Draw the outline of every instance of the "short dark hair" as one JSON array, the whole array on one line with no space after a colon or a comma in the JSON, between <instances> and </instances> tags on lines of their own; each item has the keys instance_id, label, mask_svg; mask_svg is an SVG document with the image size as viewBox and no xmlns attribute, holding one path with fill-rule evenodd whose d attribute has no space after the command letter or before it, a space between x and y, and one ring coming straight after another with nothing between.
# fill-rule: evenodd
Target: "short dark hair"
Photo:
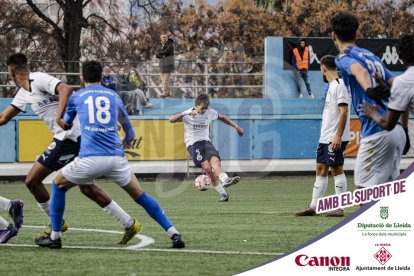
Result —
<instances>
[{"instance_id":1,"label":"short dark hair","mask_svg":"<svg viewBox=\"0 0 414 276\"><path fill-rule=\"evenodd\" d=\"M355 41L356 37L356 33L359 27L359 21L357 17L353 14L349 12L345 11L340 11L333 15L330 21L331 26L332 30L336 35L340 41L346 42L350 42Z\"/></svg>"},{"instance_id":2,"label":"short dark hair","mask_svg":"<svg viewBox=\"0 0 414 276\"><path fill-rule=\"evenodd\" d=\"M100 82L102 78L102 71L103 73L102 65L98 62L93 60L91 61L87 61L83 63L82 68L82 75L85 82L92 83Z\"/></svg>"},{"instance_id":3,"label":"short dark hair","mask_svg":"<svg viewBox=\"0 0 414 276\"><path fill-rule=\"evenodd\" d=\"M406 34L402 36L401 37L399 43L399 49L398 47L399 56L407 66L409 66L414 65L414 38L414 34Z\"/></svg>"},{"instance_id":4,"label":"short dark hair","mask_svg":"<svg viewBox=\"0 0 414 276\"><path fill-rule=\"evenodd\" d=\"M14 70L19 69L27 69L28 63L28 61L26 57L23 53L15 53L7 58L6 63L7 66L12 66Z\"/></svg>"},{"instance_id":5,"label":"short dark hair","mask_svg":"<svg viewBox=\"0 0 414 276\"><path fill-rule=\"evenodd\" d=\"M320 60L320 64L321 66L323 65L329 70L330 70L334 71L338 69L337 68L335 62L335 56L330 55L326 55Z\"/></svg>"},{"instance_id":6,"label":"short dark hair","mask_svg":"<svg viewBox=\"0 0 414 276\"><path fill-rule=\"evenodd\" d=\"M208 106L210 105L210 103L209 96L206 94L200 94L196 97L195 101L195 105L197 106L202 104L203 103Z\"/></svg>"}]
</instances>

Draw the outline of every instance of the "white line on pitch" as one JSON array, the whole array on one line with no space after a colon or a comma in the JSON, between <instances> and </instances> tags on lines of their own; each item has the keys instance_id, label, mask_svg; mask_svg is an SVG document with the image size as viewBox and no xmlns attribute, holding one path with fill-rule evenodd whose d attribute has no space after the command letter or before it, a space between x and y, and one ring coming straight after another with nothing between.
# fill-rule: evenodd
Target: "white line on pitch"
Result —
<instances>
[{"instance_id":1,"label":"white line on pitch","mask_svg":"<svg viewBox=\"0 0 414 276\"><path fill-rule=\"evenodd\" d=\"M116 247L82 246L63 246L63 248L68 249L78 249L101 250L122 250L154 252L174 252L187 253L210 254L238 255L256 255L275 256L279 256L285 254L283 253L259 252L228 251L206 250L187 249L147 248L142 248L155 242L155 240L151 238L144 235L138 234L136 237L142 240L139 244L123 247ZM110 233L113 234L123 234L123 232L111 230L93 229L72 228L72 226L69 230L88 232ZM17 247L38 247L37 245L27 244L1 244L0 246ZM22 227L29 228L44 228L44 226L37 226L25 225Z\"/></svg>"},{"instance_id":2,"label":"white line on pitch","mask_svg":"<svg viewBox=\"0 0 414 276\"><path fill-rule=\"evenodd\" d=\"M173 249L151 248L141 248L133 249L126 247L109 247L87 246L63 246L63 249L76 249L99 250L125 250L134 251L157 252L167 252L188 253L209 254L213 254L236 255L258 255L277 256L285 254L283 253L278 253L256 252L230 251L201 250L181 249ZM13 247L29 247L31 248L38 247L37 245L27 244L1 244L0 247L4 246Z\"/></svg>"}]
</instances>

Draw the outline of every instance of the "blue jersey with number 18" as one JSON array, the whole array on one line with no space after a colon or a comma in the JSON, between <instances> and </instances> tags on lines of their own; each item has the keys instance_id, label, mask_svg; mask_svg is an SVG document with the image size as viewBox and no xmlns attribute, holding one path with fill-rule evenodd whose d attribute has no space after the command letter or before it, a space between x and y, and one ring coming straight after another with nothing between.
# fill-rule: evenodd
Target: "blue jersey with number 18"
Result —
<instances>
[{"instance_id":1,"label":"blue jersey with number 18","mask_svg":"<svg viewBox=\"0 0 414 276\"><path fill-rule=\"evenodd\" d=\"M381 78L386 83L392 76L391 72L387 69L378 57L368 50L355 46L351 46L340 52L335 61L337 66L340 71L345 84L352 96L352 103L356 113L358 114L362 126L361 132L362 138L384 130L374 122L375 121L370 118L360 116L357 110L359 105L366 101L378 106L378 110L380 114L385 115L387 108L387 102L383 100L378 102L370 98L366 95L364 90L353 75L351 75L351 64L358 63L368 71L371 77L371 82L374 87L376 83L374 76L376 75Z\"/></svg>"},{"instance_id":2,"label":"blue jersey with number 18","mask_svg":"<svg viewBox=\"0 0 414 276\"><path fill-rule=\"evenodd\" d=\"M100 85L91 85L74 93L69 100L67 109L63 119L70 124L78 114L81 128L81 146L79 154L79 158L90 156L124 156L124 152L121 140L117 132L117 122L119 121L126 134L125 141L129 142L134 139L135 133L132 127L123 103L117 93Z\"/></svg>"}]
</instances>

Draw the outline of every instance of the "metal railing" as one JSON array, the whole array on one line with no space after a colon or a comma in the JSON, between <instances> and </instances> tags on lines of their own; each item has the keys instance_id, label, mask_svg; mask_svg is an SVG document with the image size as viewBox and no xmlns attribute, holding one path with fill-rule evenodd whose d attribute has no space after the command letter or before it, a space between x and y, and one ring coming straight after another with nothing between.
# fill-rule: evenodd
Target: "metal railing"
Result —
<instances>
[{"instance_id":1,"label":"metal railing","mask_svg":"<svg viewBox=\"0 0 414 276\"><path fill-rule=\"evenodd\" d=\"M176 67L176 72L171 74L170 88L174 97L196 97L199 93L219 94L212 96L227 97L249 97L253 96L256 97L260 96L264 97L264 82L263 63L245 63L241 62L233 63L211 63L189 62L183 63L181 60ZM148 97L156 97L162 95L162 85L160 81L160 73L156 72L158 68L158 63L143 63L138 66L138 70L142 80L146 83ZM220 72L220 66L227 66L229 65L242 67L251 66L252 64L261 66L260 72L244 72L240 69L241 72ZM7 72L0 72L0 89L12 89L16 86L8 81ZM67 76L80 76L80 73L49 72L47 73L65 81ZM188 67L198 68L197 72L188 72L190 73L179 72L182 68L183 64ZM113 65L112 67L136 68L127 64L122 64L118 63L118 65ZM209 72L212 65L218 66L217 72ZM80 84L69 83L69 85L75 89L80 88ZM201 67L204 72L200 72ZM238 91L244 93L235 93ZM254 92L254 95L248 94Z\"/></svg>"}]
</instances>

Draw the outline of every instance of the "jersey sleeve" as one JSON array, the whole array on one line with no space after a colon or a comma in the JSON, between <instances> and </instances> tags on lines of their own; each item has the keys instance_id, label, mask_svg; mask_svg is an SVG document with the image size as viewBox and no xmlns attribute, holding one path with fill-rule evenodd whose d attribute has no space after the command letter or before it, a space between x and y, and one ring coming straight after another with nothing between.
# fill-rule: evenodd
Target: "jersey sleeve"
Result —
<instances>
[{"instance_id":1,"label":"jersey sleeve","mask_svg":"<svg viewBox=\"0 0 414 276\"><path fill-rule=\"evenodd\" d=\"M23 112L25 112L27 106L27 102L26 101L23 93L27 93L24 89L20 88L18 92L16 94L11 103L12 106L22 111Z\"/></svg>"},{"instance_id":2,"label":"jersey sleeve","mask_svg":"<svg viewBox=\"0 0 414 276\"><path fill-rule=\"evenodd\" d=\"M209 109L209 114L210 112L209 116L211 120L217 120L218 118L219 113L215 110L213 109Z\"/></svg>"},{"instance_id":3,"label":"jersey sleeve","mask_svg":"<svg viewBox=\"0 0 414 276\"><path fill-rule=\"evenodd\" d=\"M37 89L41 90L39 91L44 91L52 95L55 95L56 93L56 89L57 85L62 81L48 74L44 73L36 73L40 76L36 78L36 82L35 82L32 84L36 86Z\"/></svg>"},{"instance_id":4,"label":"jersey sleeve","mask_svg":"<svg viewBox=\"0 0 414 276\"><path fill-rule=\"evenodd\" d=\"M126 135L124 139L125 143L130 143L135 137L136 133L131 124L128 114L122 101L118 95L115 95L116 106L118 109L118 121L121 125Z\"/></svg>"},{"instance_id":5,"label":"jersey sleeve","mask_svg":"<svg viewBox=\"0 0 414 276\"><path fill-rule=\"evenodd\" d=\"M66 111L63 118L64 121L69 124L73 124L72 123L75 118L77 114L75 100L75 94L70 97Z\"/></svg>"},{"instance_id":6,"label":"jersey sleeve","mask_svg":"<svg viewBox=\"0 0 414 276\"><path fill-rule=\"evenodd\" d=\"M337 85L336 90L336 96L337 104L340 105L349 105L349 96L348 91L344 84L342 83L341 83Z\"/></svg>"},{"instance_id":7,"label":"jersey sleeve","mask_svg":"<svg viewBox=\"0 0 414 276\"><path fill-rule=\"evenodd\" d=\"M340 52L337 64L338 68L345 72L349 75L351 75L351 66L356 63L358 63L359 62L355 59L351 57L346 54L341 54Z\"/></svg>"},{"instance_id":8,"label":"jersey sleeve","mask_svg":"<svg viewBox=\"0 0 414 276\"><path fill-rule=\"evenodd\" d=\"M391 94L389 98L388 108L394 110L403 112L405 111L412 100L411 92L410 94L401 82L400 82L398 76L394 81L392 86L391 89Z\"/></svg>"}]
</instances>

